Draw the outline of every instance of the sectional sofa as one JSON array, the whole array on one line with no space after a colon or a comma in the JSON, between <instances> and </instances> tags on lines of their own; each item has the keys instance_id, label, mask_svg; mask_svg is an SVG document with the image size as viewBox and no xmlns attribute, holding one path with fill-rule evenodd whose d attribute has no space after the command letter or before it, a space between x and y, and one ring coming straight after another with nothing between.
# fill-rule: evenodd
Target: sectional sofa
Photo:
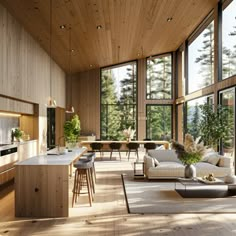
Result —
<instances>
[{"instance_id":1,"label":"sectional sofa","mask_svg":"<svg viewBox=\"0 0 236 236\"><path fill-rule=\"evenodd\" d=\"M184 171L185 167L178 158L174 150L149 150L147 154L145 154L144 159L144 169L145 175L148 179L169 178L175 178L184 177ZM214 152L206 154L203 158L202 161L195 164L197 172L197 177L202 177L211 173L213 173L215 177L223 177L227 175L231 175L232 173L231 162L231 158L227 157L221 156Z\"/></svg>"}]
</instances>

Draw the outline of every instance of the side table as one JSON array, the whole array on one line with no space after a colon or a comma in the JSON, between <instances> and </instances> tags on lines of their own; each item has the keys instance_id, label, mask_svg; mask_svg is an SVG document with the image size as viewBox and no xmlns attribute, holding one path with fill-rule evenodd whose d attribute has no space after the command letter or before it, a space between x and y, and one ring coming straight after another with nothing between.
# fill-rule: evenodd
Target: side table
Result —
<instances>
[{"instance_id":1,"label":"side table","mask_svg":"<svg viewBox=\"0 0 236 236\"><path fill-rule=\"evenodd\" d=\"M135 162L134 163L134 178L144 178L144 162L137 161Z\"/></svg>"}]
</instances>

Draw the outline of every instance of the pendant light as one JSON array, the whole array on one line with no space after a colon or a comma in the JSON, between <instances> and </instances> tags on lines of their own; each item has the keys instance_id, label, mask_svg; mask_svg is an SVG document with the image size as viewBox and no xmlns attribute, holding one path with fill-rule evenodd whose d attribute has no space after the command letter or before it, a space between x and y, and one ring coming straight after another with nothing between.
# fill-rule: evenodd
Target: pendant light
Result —
<instances>
[{"instance_id":1,"label":"pendant light","mask_svg":"<svg viewBox=\"0 0 236 236\"><path fill-rule=\"evenodd\" d=\"M69 93L70 91L69 100L69 106L67 108L66 113L74 113L74 107L72 105L72 86L71 71L71 58L73 50L72 51L71 44L71 26L69 26L69 75L68 79L69 85Z\"/></svg>"},{"instance_id":2,"label":"pendant light","mask_svg":"<svg viewBox=\"0 0 236 236\"><path fill-rule=\"evenodd\" d=\"M50 46L50 56L49 54L50 58L50 96L47 103L47 107L51 108L55 108L57 106L56 101L56 100L52 98L52 0L50 0L50 38L49 36L50 43L49 48Z\"/></svg>"}]
</instances>

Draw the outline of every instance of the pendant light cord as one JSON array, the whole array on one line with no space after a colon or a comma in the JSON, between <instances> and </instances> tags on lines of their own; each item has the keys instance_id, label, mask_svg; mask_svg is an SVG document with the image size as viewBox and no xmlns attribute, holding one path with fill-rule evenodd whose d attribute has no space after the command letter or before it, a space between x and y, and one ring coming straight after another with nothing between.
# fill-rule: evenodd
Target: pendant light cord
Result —
<instances>
[{"instance_id":1,"label":"pendant light cord","mask_svg":"<svg viewBox=\"0 0 236 236\"><path fill-rule=\"evenodd\" d=\"M71 55L72 57L71 53L72 55L71 40L71 25L69 28L69 45L70 43L69 48L69 54L70 52L69 57L69 74L70 90L70 104L68 105L72 106L72 86L71 71Z\"/></svg>"},{"instance_id":2,"label":"pendant light cord","mask_svg":"<svg viewBox=\"0 0 236 236\"><path fill-rule=\"evenodd\" d=\"M52 67L51 69L52 65L52 58L51 60L52 54L52 0L50 0L50 99L52 99L52 80L51 82L52 78Z\"/></svg>"}]
</instances>

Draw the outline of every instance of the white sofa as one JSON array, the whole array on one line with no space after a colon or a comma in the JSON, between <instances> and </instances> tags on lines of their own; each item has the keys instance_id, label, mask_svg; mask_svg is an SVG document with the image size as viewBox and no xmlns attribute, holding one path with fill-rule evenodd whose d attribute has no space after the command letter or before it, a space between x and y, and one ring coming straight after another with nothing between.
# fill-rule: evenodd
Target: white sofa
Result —
<instances>
[{"instance_id":1,"label":"white sofa","mask_svg":"<svg viewBox=\"0 0 236 236\"><path fill-rule=\"evenodd\" d=\"M149 150L147 154L144 157L144 169L145 175L148 179L169 178L175 178L184 177L184 171L185 167L178 158L176 152L173 150ZM202 177L211 173L213 173L215 177L223 177L227 175L230 175L232 171L231 166L231 158L218 155L216 155L216 165L211 164L207 162L199 162L195 164L196 169L197 173L197 177ZM158 161L156 166L155 159Z\"/></svg>"}]
</instances>

